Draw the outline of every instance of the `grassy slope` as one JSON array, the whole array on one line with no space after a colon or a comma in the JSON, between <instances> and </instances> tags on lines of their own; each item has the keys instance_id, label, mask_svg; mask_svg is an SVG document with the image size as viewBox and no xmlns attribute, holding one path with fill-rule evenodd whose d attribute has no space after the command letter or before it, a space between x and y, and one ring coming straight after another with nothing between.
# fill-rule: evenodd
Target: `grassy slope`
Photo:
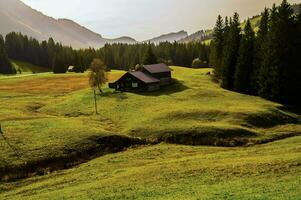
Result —
<instances>
[{"instance_id":1,"label":"grassy slope","mask_svg":"<svg viewBox=\"0 0 301 200\"><path fill-rule=\"evenodd\" d=\"M257 16L250 19L251 20L251 24L255 32L256 33L257 33L259 29L259 25L261 18L261 16ZM210 44L212 40L213 39L207 39L209 40L205 40L204 39L203 44L210 45ZM242 21L241 27L243 30L246 24L246 21L244 21L243 23ZM214 31L212 30L208 33L212 33Z\"/></svg>"},{"instance_id":2,"label":"grassy slope","mask_svg":"<svg viewBox=\"0 0 301 200\"><path fill-rule=\"evenodd\" d=\"M52 105L56 103L70 98L69 96L76 92L89 87L87 74L69 74L65 75L43 74L34 76L0 80L0 97L1 101L0 108L0 119L3 131L7 140L0 139L1 152L0 153L0 167L9 166L17 166L26 162L35 161L58 156L60 157L70 153L70 149L76 149L79 145L82 149L86 148L85 144L90 142L89 137L97 135L106 135L108 131L104 130L110 126L101 122L94 123L92 114L94 110L91 110L91 116L74 117L64 116L55 116L39 111L42 107ZM7 142L16 148L17 152L12 151ZM22 154L22 159L18 156ZM115 75L120 76L117 72Z\"/></svg>"},{"instance_id":3,"label":"grassy slope","mask_svg":"<svg viewBox=\"0 0 301 200\"><path fill-rule=\"evenodd\" d=\"M93 113L94 106L92 94L88 86L88 79L86 74L53 75L49 74L10 80L0 80L0 119L2 127L8 142L17 148L18 153L22 155L22 159L10 149L4 140L0 139L2 150L0 154L0 167L17 166L26 162L41 160L51 157L65 156L75 151L82 151L96 144L91 138L98 136L113 135L118 134L138 137L158 141L165 141L186 144L236 145L240 142L246 142L253 143L259 140L272 138L276 136L299 132L301 128L294 120L300 116L278 109L281 105L264 100L260 98L239 94L221 89L210 80L210 76L206 75L208 69L194 70L174 67L174 76L180 82L170 87L154 93L139 94L125 93L115 93L109 89L105 89L105 93L99 99L100 115L96 117ZM120 76L122 72L112 72L111 80L115 79Z\"/></svg>"},{"instance_id":4,"label":"grassy slope","mask_svg":"<svg viewBox=\"0 0 301 200\"><path fill-rule=\"evenodd\" d=\"M45 176L32 178L15 183L1 184L0 189L0 199L7 199L123 199L299 199L301 195L301 145L301 136L292 138L268 144L246 148L195 147L189 146L160 144L160 145L131 149L125 152L104 156L69 170L62 171Z\"/></svg>"},{"instance_id":5,"label":"grassy slope","mask_svg":"<svg viewBox=\"0 0 301 200\"><path fill-rule=\"evenodd\" d=\"M16 79L0 80L0 119L7 141L15 147L21 158L13 152L1 137L0 141L1 151L0 156L1 166L17 166L32 161L65 156L75 151L81 151L96 144L91 138L105 135L120 134L145 138L155 140L161 137L178 138L177 142L182 143L201 140L213 134L209 141L222 137L226 140L246 139L250 142L293 132L300 132L301 126L290 121L300 116L281 109L281 105L255 97L239 94L221 89L211 81L210 76L206 75L209 69L200 69L196 70L174 67L173 75L179 82L169 88L158 92L142 94L116 93L106 88L98 102L101 114L97 117L93 113L93 100L88 84L87 74L74 74L60 75L46 74ZM301 137L295 137L266 145L244 148L196 147L164 144L137 148L121 153L104 156L69 170L62 171L46 176L33 178L9 184L0 184L0 199L81 199L94 198L129 199L146 197L158 199L237 198L265 199L271 197L297 199L300 195L300 149ZM111 80L118 78L123 72L113 72L109 75Z\"/></svg>"},{"instance_id":6,"label":"grassy slope","mask_svg":"<svg viewBox=\"0 0 301 200\"><path fill-rule=\"evenodd\" d=\"M49 72L52 70L50 69L46 69L48 68L38 66L25 62L14 60L12 60L12 63L16 70L20 69L23 75L24 74L41 73L45 72Z\"/></svg>"}]
</instances>

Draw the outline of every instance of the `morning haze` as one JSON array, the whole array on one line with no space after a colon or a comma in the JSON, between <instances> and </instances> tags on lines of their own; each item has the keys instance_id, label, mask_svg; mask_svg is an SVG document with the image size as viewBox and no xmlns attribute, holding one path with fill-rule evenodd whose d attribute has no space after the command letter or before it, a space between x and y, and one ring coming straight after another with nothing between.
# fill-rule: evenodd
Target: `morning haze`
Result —
<instances>
[{"instance_id":1,"label":"morning haze","mask_svg":"<svg viewBox=\"0 0 301 200\"><path fill-rule=\"evenodd\" d=\"M126 35L141 41L161 34L183 30L187 31L190 33L203 29L212 28L215 22L216 17L219 13L224 16L228 15L232 15L235 11L239 12L242 19L256 15L262 11L263 7L271 7L273 3L279 4L282 0L203 0L142 0L86 0L21 0L34 8L50 16L57 18L66 18L74 20L82 25L87 27L107 37L113 38ZM298 0L292 0L288 3L298 3Z\"/></svg>"}]
</instances>

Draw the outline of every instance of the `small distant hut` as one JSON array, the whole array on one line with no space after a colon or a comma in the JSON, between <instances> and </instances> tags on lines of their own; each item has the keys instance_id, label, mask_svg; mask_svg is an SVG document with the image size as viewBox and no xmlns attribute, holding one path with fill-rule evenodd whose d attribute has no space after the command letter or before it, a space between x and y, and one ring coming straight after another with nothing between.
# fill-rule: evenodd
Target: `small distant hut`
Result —
<instances>
[{"instance_id":1,"label":"small distant hut","mask_svg":"<svg viewBox=\"0 0 301 200\"><path fill-rule=\"evenodd\" d=\"M75 67L73 66L69 66L67 70L69 72L75 72Z\"/></svg>"}]
</instances>

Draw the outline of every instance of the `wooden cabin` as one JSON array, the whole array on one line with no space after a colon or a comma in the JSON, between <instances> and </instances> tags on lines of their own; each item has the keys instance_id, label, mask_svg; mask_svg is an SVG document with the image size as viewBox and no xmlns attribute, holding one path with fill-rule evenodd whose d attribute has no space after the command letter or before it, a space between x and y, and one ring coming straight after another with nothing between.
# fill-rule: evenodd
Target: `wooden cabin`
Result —
<instances>
[{"instance_id":1,"label":"wooden cabin","mask_svg":"<svg viewBox=\"0 0 301 200\"><path fill-rule=\"evenodd\" d=\"M132 71L128 72L120 78L120 79L113 83L109 83L109 87L114 89L117 91L152 91L159 90L161 86L167 85L171 84L172 80L171 74L171 70L167 65L163 64L158 64L154 65L146 65L142 66L141 70L137 71Z\"/></svg>"}]
</instances>

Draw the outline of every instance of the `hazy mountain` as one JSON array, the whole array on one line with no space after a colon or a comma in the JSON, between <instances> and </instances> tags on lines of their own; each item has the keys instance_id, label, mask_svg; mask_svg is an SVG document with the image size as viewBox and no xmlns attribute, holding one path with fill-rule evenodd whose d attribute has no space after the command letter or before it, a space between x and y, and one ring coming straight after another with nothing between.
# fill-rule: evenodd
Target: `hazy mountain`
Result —
<instances>
[{"instance_id":1,"label":"hazy mountain","mask_svg":"<svg viewBox=\"0 0 301 200\"><path fill-rule=\"evenodd\" d=\"M8 33L13 31L22 33L35 38L39 40L46 40L50 37L54 38L55 41L61 42L65 45L70 45L76 48L98 47L102 47L106 43L133 43L137 42L133 39L128 37L123 37L115 39L108 39L104 38L100 35L70 20L64 19L55 19L47 16L42 13L31 8L19 0L0 0L0 33L4 36Z\"/></svg>"},{"instance_id":2,"label":"hazy mountain","mask_svg":"<svg viewBox=\"0 0 301 200\"><path fill-rule=\"evenodd\" d=\"M180 32L165 34L155 38L149 40L143 41L145 42L149 42L157 44L161 42L167 42L165 41L172 42L178 41L188 36L188 33L185 31L180 31Z\"/></svg>"}]
</instances>

